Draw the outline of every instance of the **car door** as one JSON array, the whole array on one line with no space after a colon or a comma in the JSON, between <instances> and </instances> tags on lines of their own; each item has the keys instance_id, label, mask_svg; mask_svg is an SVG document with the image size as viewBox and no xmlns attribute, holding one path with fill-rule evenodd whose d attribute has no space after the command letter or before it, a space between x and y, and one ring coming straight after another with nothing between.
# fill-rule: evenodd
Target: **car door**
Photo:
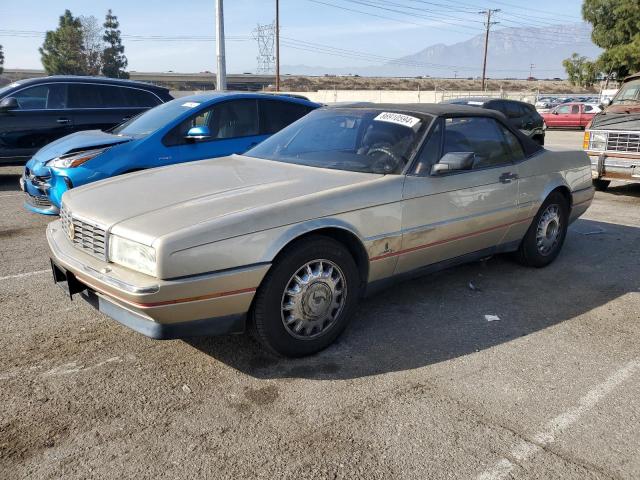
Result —
<instances>
[{"instance_id":1,"label":"car door","mask_svg":"<svg viewBox=\"0 0 640 480\"><path fill-rule=\"evenodd\" d=\"M11 97L16 98L19 108L10 111L0 112L0 159L6 161L27 159L43 146L72 132L73 128L73 119L66 108L67 98L66 84L61 83L50 83L27 87L12 94Z\"/></svg>"},{"instance_id":2,"label":"car door","mask_svg":"<svg viewBox=\"0 0 640 480\"><path fill-rule=\"evenodd\" d=\"M516 137L495 119L486 117L457 117L443 119L432 129L430 137L421 150L415 171L406 177L403 196L402 249L396 267L396 273L403 273L428 265L473 253L494 252L497 246L512 240L508 235L511 227L525 220L526 213L518 208L518 168L515 162L524 158L523 150ZM450 152L472 152L475 158L471 169L442 174L432 174L432 166Z\"/></svg>"},{"instance_id":3,"label":"car door","mask_svg":"<svg viewBox=\"0 0 640 480\"><path fill-rule=\"evenodd\" d=\"M582 119L581 106L582 105L574 104L570 106L570 110L569 114L567 118L567 122L566 126L571 127L577 127L581 126Z\"/></svg>"},{"instance_id":4,"label":"car door","mask_svg":"<svg viewBox=\"0 0 640 480\"><path fill-rule=\"evenodd\" d=\"M568 118L572 108L568 105L561 105L555 109L553 113L550 117L550 122L547 122L548 126L561 127L568 125Z\"/></svg>"},{"instance_id":5,"label":"car door","mask_svg":"<svg viewBox=\"0 0 640 480\"><path fill-rule=\"evenodd\" d=\"M140 95L137 90L119 86L87 83L69 83L69 106L73 113L75 131L88 130L108 130L155 105L162 103L157 99L152 105L153 95L140 89ZM137 98L142 94L149 95L142 99Z\"/></svg>"},{"instance_id":6,"label":"car door","mask_svg":"<svg viewBox=\"0 0 640 480\"><path fill-rule=\"evenodd\" d=\"M268 136L260 135L257 99L235 99L220 102L199 111L171 131L162 142L171 150L171 163L192 161L235 154L242 154ZM185 138L189 129L195 126L205 126L209 128L209 137L197 139L189 139Z\"/></svg>"}]
</instances>

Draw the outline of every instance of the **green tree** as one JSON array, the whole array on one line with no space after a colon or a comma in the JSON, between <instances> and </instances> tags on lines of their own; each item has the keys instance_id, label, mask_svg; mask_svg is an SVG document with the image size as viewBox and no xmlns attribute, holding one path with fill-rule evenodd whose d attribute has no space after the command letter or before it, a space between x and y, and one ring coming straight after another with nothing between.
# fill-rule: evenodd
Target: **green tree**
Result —
<instances>
[{"instance_id":1,"label":"green tree","mask_svg":"<svg viewBox=\"0 0 640 480\"><path fill-rule=\"evenodd\" d=\"M598 69L596 63L588 60L585 56L581 56L577 53L573 53L571 57L563 61L563 65L565 69L571 84L583 87L589 87L593 85L597 79L598 75Z\"/></svg>"},{"instance_id":2,"label":"green tree","mask_svg":"<svg viewBox=\"0 0 640 480\"><path fill-rule=\"evenodd\" d=\"M640 71L640 7L637 0L584 0L582 11L583 18L593 25L592 40L597 45L605 50L598 59L598 68L608 76L614 76L618 78L622 78L632 73Z\"/></svg>"},{"instance_id":3,"label":"green tree","mask_svg":"<svg viewBox=\"0 0 640 480\"><path fill-rule=\"evenodd\" d=\"M86 68L86 60L84 55L83 32L82 24L79 18L74 18L70 10L66 10L59 20L59 25L57 29L53 31L47 31L43 45L39 50L41 56L41 60L46 72L50 75L59 74L82 75L87 73Z\"/></svg>"},{"instance_id":4,"label":"green tree","mask_svg":"<svg viewBox=\"0 0 640 480\"><path fill-rule=\"evenodd\" d=\"M121 33L119 29L119 23L116 16L112 14L112 10L109 9L105 19L104 27L105 31L103 38L106 46L102 54L102 72L105 76L115 78L129 78L129 74L125 70L128 63L126 56L124 54L124 47L121 40Z\"/></svg>"},{"instance_id":5,"label":"green tree","mask_svg":"<svg viewBox=\"0 0 640 480\"><path fill-rule=\"evenodd\" d=\"M81 16L80 19L82 26L85 68L88 75L100 75L102 68L102 56L105 45L104 44L102 27L95 16Z\"/></svg>"},{"instance_id":6,"label":"green tree","mask_svg":"<svg viewBox=\"0 0 640 480\"><path fill-rule=\"evenodd\" d=\"M3 48L1 44L0 47L0 74L2 74L4 70L3 68L4 66L4 57Z\"/></svg>"}]
</instances>

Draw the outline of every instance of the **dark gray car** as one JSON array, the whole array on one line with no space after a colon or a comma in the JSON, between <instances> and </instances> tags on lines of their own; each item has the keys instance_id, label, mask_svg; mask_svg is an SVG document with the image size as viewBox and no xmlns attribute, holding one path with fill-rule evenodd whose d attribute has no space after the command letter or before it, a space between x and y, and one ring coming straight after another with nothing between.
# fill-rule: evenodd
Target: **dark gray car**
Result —
<instances>
[{"instance_id":1,"label":"dark gray car","mask_svg":"<svg viewBox=\"0 0 640 480\"><path fill-rule=\"evenodd\" d=\"M545 127L544 120L536 110L534 106L528 103L519 101L486 97L471 97L447 100L441 103L465 105L475 106L497 111L503 113L512 125L541 145L544 145L545 131Z\"/></svg>"}]
</instances>

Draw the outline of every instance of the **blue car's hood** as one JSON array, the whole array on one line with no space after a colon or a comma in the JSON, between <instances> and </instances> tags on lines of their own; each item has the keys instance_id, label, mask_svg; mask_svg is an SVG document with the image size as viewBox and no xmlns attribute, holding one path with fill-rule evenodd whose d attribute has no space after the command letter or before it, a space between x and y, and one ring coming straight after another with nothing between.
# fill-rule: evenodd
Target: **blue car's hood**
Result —
<instances>
[{"instance_id":1,"label":"blue car's hood","mask_svg":"<svg viewBox=\"0 0 640 480\"><path fill-rule=\"evenodd\" d=\"M44 164L50 160L73 151L79 151L124 143L133 140L133 137L115 135L98 130L93 130L89 131L80 131L61 138L47 145L38 151L26 165L36 174L39 169L44 168Z\"/></svg>"}]
</instances>

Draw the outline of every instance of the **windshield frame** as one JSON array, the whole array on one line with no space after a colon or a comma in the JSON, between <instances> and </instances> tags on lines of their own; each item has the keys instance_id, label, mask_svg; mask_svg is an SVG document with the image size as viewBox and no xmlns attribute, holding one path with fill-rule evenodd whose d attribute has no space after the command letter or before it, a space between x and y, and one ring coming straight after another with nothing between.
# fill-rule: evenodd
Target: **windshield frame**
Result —
<instances>
[{"instance_id":1,"label":"windshield frame","mask_svg":"<svg viewBox=\"0 0 640 480\"><path fill-rule=\"evenodd\" d=\"M368 106L364 107L352 106L327 106L317 109L309 113L287 127L243 154L244 155L256 159L307 167L318 168L347 172L368 174L375 175L406 175L413 163L436 119L437 115L425 112L416 111L400 107L388 107ZM269 141L274 136L279 135L289 129L295 128L296 124L308 120L309 116L322 114L324 112L365 112L373 114L376 116L386 112L395 113L416 117L420 119L421 125L415 133L415 137L406 152L404 165L391 172L387 173L340 168L336 168L289 160L285 158L280 159L276 158L268 158L264 156L252 155L251 152L260 148L264 143ZM297 132L292 138L297 137Z\"/></svg>"},{"instance_id":2,"label":"windshield frame","mask_svg":"<svg viewBox=\"0 0 640 480\"><path fill-rule=\"evenodd\" d=\"M621 105L627 102L632 102L640 105L640 78L635 78L631 80L622 84L619 90L614 97L612 101L611 105ZM627 88L633 86L636 90L636 98L621 99L620 97L622 96Z\"/></svg>"}]
</instances>

